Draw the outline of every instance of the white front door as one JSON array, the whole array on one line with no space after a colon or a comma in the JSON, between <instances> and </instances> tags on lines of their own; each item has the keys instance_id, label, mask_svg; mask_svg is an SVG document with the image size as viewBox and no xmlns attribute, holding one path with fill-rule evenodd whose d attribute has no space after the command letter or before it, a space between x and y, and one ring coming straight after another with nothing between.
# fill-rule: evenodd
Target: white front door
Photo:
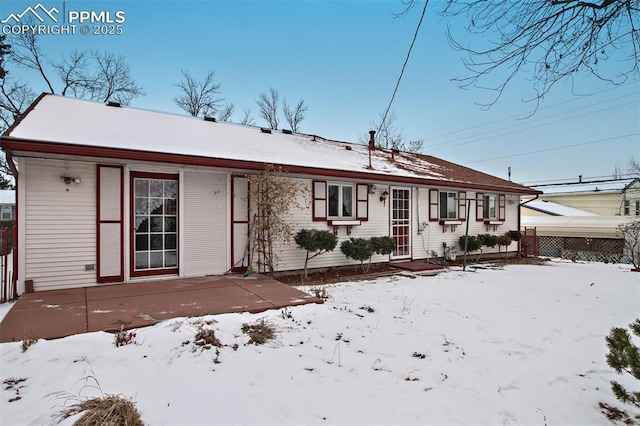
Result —
<instances>
[{"instance_id":1,"label":"white front door","mask_svg":"<svg viewBox=\"0 0 640 426\"><path fill-rule=\"evenodd\" d=\"M391 187L391 221L390 225L391 231L391 236L396 244L396 249L391 255L391 260L411 258L411 232L410 228L411 220L411 188Z\"/></svg>"}]
</instances>

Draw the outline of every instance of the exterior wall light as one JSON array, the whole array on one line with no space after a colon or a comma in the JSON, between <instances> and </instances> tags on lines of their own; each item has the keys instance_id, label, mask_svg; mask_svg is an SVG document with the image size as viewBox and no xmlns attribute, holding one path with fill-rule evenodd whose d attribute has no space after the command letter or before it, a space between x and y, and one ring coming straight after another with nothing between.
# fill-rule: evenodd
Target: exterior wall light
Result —
<instances>
[{"instance_id":1,"label":"exterior wall light","mask_svg":"<svg viewBox=\"0 0 640 426\"><path fill-rule=\"evenodd\" d=\"M60 176L60 177L64 182L67 185L71 183L80 184L81 182L81 178L77 177L73 177L67 174L65 174Z\"/></svg>"},{"instance_id":2,"label":"exterior wall light","mask_svg":"<svg viewBox=\"0 0 640 426\"><path fill-rule=\"evenodd\" d=\"M385 190L381 195L380 197L380 201L384 203L386 206L386 201L389 195L389 192Z\"/></svg>"},{"instance_id":3,"label":"exterior wall light","mask_svg":"<svg viewBox=\"0 0 640 426\"><path fill-rule=\"evenodd\" d=\"M375 194L377 189L375 184L369 184L368 187L368 193L371 194Z\"/></svg>"}]
</instances>

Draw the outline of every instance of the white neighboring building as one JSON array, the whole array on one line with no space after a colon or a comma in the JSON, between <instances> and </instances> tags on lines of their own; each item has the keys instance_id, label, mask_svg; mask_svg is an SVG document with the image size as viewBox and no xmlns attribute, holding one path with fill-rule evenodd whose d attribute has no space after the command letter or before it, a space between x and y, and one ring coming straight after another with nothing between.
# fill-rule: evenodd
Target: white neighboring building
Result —
<instances>
[{"instance_id":1,"label":"white neighboring building","mask_svg":"<svg viewBox=\"0 0 640 426\"><path fill-rule=\"evenodd\" d=\"M18 279L21 287L28 281L36 291L147 280L151 277L184 277L220 274L256 262L247 255L253 207L249 196L249 178L271 166L281 168L308 188L308 195L300 200L309 207L295 211L290 218L296 229L309 228L332 230L343 240L353 237L390 236L398 246L390 256L375 256L374 262L426 259L434 253L443 256L443 243L455 247L468 221L470 234L491 232L499 234L520 228L519 197L537 195L538 191L430 156L389 151L369 146L328 140L314 136L121 107L43 94L0 139L0 145L10 161L17 160L18 208ZM303 268L304 252L293 243L279 247L279 270L297 270ZM309 267L325 267L354 264L337 249L313 260ZM464 198L481 199L468 211ZM517 251L516 242L508 250Z\"/></svg>"},{"instance_id":2,"label":"white neighboring building","mask_svg":"<svg viewBox=\"0 0 640 426\"><path fill-rule=\"evenodd\" d=\"M15 220L16 204L16 195L15 190L0 190L0 222L11 221Z\"/></svg>"}]
</instances>

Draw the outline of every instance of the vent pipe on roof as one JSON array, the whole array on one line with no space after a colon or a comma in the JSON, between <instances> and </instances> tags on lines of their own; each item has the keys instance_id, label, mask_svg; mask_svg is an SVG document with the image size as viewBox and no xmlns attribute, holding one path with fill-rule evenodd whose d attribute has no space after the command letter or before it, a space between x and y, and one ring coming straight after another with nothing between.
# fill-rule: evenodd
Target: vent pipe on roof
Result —
<instances>
[{"instance_id":1,"label":"vent pipe on roof","mask_svg":"<svg viewBox=\"0 0 640 426\"><path fill-rule=\"evenodd\" d=\"M271 134L272 133L271 129L265 128L260 128L260 131L263 133Z\"/></svg>"},{"instance_id":2,"label":"vent pipe on roof","mask_svg":"<svg viewBox=\"0 0 640 426\"><path fill-rule=\"evenodd\" d=\"M216 118L211 116L204 116L204 121L215 122L216 122Z\"/></svg>"},{"instance_id":3,"label":"vent pipe on roof","mask_svg":"<svg viewBox=\"0 0 640 426\"><path fill-rule=\"evenodd\" d=\"M395 161L395 154L399 154L400 152L400 150L396 148L392 148L391 151L391 160L394 161Z\"/></svg>"},{"instance_id":4,"label":"vent pipe on roof","mask_svg":"<svg viewBox=\"0 0 640 426\"><path fill-rule=\"evenodd\" d=\"M282 129L282 133L285 134L291 135L293 132L292 130L288 129Z\"/></svg>"},{"instance_id":5,"label":"vent pipe on roof","mask_svg":"<svg viewBox=\"0 0 640 426\"><path fill-rule=\"evenodd\" d=\"M121 107L121 103L113 101L108 101L107 104L107 106L114 107Z\"/></svg>"},{"instance_id":6,"label":"vent pipe on roof","mask_svg":"<svg viewBox=\"0 0 640 426\"><path fill-rule=\"evenodd\" d=\"M374 148L375 150L375 135L376 131L374 130L370 130L369 132L370 138L368 147L369 161L368 169L373 169L372 164L371 157L371 153Z\"/></svg>"},{"instance_id":7,"label":"vent pipe on roof","mask_svg":"<svg viewBox=\"0 0 640 426\"><path fill-rule=\"evenodd\" d=\"M582 183L582 179L583 177L584 176L580 175L579 176L578 182L581 183Z\"/></svg>"}]
</instances>

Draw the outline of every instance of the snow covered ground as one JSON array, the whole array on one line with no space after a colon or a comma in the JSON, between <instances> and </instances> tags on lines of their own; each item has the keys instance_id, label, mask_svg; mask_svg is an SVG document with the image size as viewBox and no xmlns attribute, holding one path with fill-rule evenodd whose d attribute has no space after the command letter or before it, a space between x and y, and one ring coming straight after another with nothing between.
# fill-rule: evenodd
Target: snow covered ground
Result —
<instances>
[{"instance_id":1,"label":"snow covered ground","mask_svg":"<svg viewBox=\"0 0 640 426\"><path fill-rule=\"evenodd\" d=\"M89 333L52 341L39 341L23 352L21 343L0 344L2 380L24 378L18 393L15 388L1 390L1 424L48 424L62 405L74 401L53 396L57 391L80 397L110 393L133 397L145 423L152 425L264 424L402 424L573 425L610 424L597 406L600 401L637 413L614 400L608 382L614 378L631 385L605 364L605 337L613 326L625 327L640 315L640 274L629 272L629 265L582 264L555 261L543 266L519 265L465 272L454 270L432 277L398 276L327 286L329 300L323 305L309 305L258 314L232 314L194 318L178 318L136 331L136 343L116 348L111 333ZM248 337L241 332L242 324L264 319L277 327L277 338L263 346L247 345ZM198 327L213 328L224 347L205 350L192 344ZM92 377L100 382L96 390Z\"/></svg>"}]
</instances>

